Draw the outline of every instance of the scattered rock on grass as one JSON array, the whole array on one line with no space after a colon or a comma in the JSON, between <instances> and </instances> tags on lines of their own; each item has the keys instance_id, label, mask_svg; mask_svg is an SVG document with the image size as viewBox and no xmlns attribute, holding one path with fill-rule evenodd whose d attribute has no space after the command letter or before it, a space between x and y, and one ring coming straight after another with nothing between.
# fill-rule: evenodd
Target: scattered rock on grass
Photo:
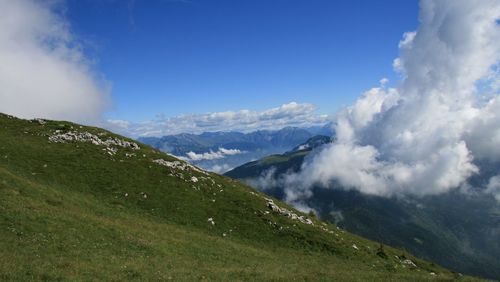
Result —
<instances>
[{"instance_id":1,"label":"scattered rock on grass","mask_svg":"<svg viewBox=\"0 0 500 282\"><path fill-rule=\"evenodd\" d=\"M292 219L293 220L297 220L304 224L313 225L313 221L303 216L299 216L296 214L284 208L282 208L275 204L273 200L269 198L264 198L267 202L267 206L274 212L288 217Z\"/></svg>"}]
</instances>

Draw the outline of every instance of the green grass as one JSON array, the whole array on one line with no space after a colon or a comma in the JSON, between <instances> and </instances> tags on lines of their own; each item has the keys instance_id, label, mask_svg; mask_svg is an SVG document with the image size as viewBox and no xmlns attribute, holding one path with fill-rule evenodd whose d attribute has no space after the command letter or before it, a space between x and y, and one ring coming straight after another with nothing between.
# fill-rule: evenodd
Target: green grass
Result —
<instances>
[{"instance_id":1,"label":"green grass","mask_svg":"<svg viewBox=\"0 0 500 282\"><path fill-rule=\"evenodd\" d=\"M84 127L66 122L50 121L44 125L0 115L0 281L16 280L75 281L102 280L120 281L127 280L147 281L154 280L322 280L329 281L333 279L353 281L382 280L475 280L469 277L463 277L396 249L385 247L386 259L376 254L379 244L356 236L313 218L314 227L268 212L263 195L240 183L216 174L205 175L196 171L172 171L183 174L184 180L194 176L201 180L197 183L187 182L174 175L169 168L152 163L152 159L175 159L141 144L141 151L119 148L117 155L110 156L98 146L87 143L48 143L48 137L56 130L87 131L96 134L106 134L100 137L104 139L114 134L97 128ZM418 264L417 268L406 267L395 257L403 255ZM320 225L334 232L337 236L321 230ZM215 226L206 220L211 217L215 220ZM126 153L135 153L134 157L127 157Z\"/></svg>"}]
</instances>

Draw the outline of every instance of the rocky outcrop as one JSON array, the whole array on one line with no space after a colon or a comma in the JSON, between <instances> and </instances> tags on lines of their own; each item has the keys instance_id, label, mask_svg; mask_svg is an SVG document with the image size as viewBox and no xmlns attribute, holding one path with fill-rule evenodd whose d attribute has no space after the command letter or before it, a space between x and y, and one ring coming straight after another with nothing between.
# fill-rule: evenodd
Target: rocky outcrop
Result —
<instances>
[{"instance_id":1,"label":"rocky outcrop","mask_svg":"<svg viewBox=\"0 0 500 282\"><path fill-rule=\"evenodd\" d=\"M46 120L39 118L34 118L36 119L32 119L31 122L41 124L39 125L43 125L46 124Z\"/></svg>"},{"instance_id":2,"label":"rocky outcrop","mask_svg":"<svg viewBox=\"0 0 500 282\"><path fill-rule=\"evenodd\" d=\"M310 225L313 225L313 221L303 216L299 216L296 214L287 209L279 207L279 206L275 204L273 200L269 198L264 198L267 202L267 206L274 212L287 217L293 220L296 220L302 223Z\"/></svg>"},{"instance_id":3,"label":"rocky outcrop","mask_svg":"<svg viewBox=\"0 0 500 282\"><path fill-rule=\"evenodd\" d=\"M413 261L409 259L406 259L402 261L403 264L408 266L411 267L416 268L417 266Z\"/></svg>"},{"instance_id":4,"label":"rocky outcrop","mask_svg":"<svg viewBox=\"0 0 500 282\"><path fill-rule=\"evenodd\" d=\"M111 137L105 140L103 140L98 136L88 132L74 132L72 131L63 133L56 129L55 135L49 136L49 141L54 143L58 143L79 142L91 143L95 145L104 146L110 148L113 146L125 148L129 148L133 150L138 150L140 149L139 145L133 142L122 140L117 138Z\"/></svg>"},{"instance_id":5,"label":"rocky outcrop","mask_svg":"<svg viewBox=\"0 0 500 282\"><path fill-rule=\"evenodd\" d=\"M174 169L180 170L182 171L191 170L207 175L209 174L207 172L196 167L185 162L177 161L167 161L163 159L154 159L153 162L160 165L168 167ZM192 180L192 182L196 182L199 180L195 179L197 180Z\"/></svg>"}]
</instances>

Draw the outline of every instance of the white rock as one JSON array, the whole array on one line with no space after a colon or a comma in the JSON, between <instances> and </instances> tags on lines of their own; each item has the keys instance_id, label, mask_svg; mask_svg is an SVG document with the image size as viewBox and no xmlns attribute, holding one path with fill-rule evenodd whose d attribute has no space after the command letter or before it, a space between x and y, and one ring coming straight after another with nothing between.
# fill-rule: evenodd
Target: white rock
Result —
<instances>
[{"instance_id":1,"label":"white rock","mask_svg":"<svg viewBox=\"0 0 500 282\"><path fill-rule=\"evenodd\" d=\"M281 208L277 205L276 205L272 199L264 197L264 198L267 202L267 206L274 212L290 218L293 220L297 220L305 224L312 225L313 225L313 222L309 219L303 217L305 216L299 216L296 214L284 208Z\"/></svg>"},{"instance_id":2,"label":"white rock","mask_svg":"<svg viewBox=\"0 0 500 282\"><path fill-rule=\"evenodd\" d=\"M189 164L184 162L176 161L168 161L161 159L156 159L152 161L157 164L175 169L182 170L188 170L188 169L202 173L206 175L208 175L208 173L207 172Z\"/></svg>"},{"instance_id":3,"label":"white rock","mask_svg":"<svg viewBox=\"0 0 500 282\"><path fill-rule=\"evenodd\" d=\"M45 123L47 122L43 119L39 118L36 118L32 120L32 122L36 122L40 124L41 125L47 124Z\"/></svg>"},{"instance_id":4,"label":"white rock","mask_svg":"<svg viewBox=\"0 0 500 282\"><path fill-rule=\"evenodd\" d=\"M402 263L409 266L413 267L417 267L417 266L414 262L409 259L407 259L402 262Z\"/></svg>"},{"instance_id":5,"label":"white rock","mask_svg":"<svg viewBox=\"0 0 500 282\"><path fill-rule=\"evenodd\" d=\"M56 130L54 135L49 137L49 141L55 143L64 143L73 141L82 142L86 142L91 143L95 145L99 145L108 147L112 146L116 146L125 148L129 148L135 150L139 150L140 148L136 143L123 140L116 138L109 138L104 141L97 136L88 132L76 132L70 131L65 133L61 133L61 130Z\"/></svg>"}]
</instances>

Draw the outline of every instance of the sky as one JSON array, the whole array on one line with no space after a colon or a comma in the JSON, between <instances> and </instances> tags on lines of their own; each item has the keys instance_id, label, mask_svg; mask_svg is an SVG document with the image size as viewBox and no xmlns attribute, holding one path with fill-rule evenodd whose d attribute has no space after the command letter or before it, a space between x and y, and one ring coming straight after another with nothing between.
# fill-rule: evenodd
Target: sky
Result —
<instances>
[{"instance_id":1,"label":"sky","mask_svg":"<svg viewBox=\"0 0 500 282\"><path fill-rule=\"evenodd\" d=\"M68 0L66 15L73 33L87 44L85 52L95 61L95 70L112 84L111 97L112 102L105 114L107 118L138 122L149 120L161 115L168 117L189 114L241 110L264 111L293 101L315 105L319 114L330 114L355 100L358 95L384 77L393 78L392 62L398 55L397 43L405 31L415 29L417 25L418 2L411 0L350 1L260 0L198 0L184 1L150 0L122 1Z\"/></svg>"},{"instance_id":2,"label":"sky","mask_svg":"<svg viewBox=\"0 0 500 282\"><path fill-rule=\"evenodd\" d=\"M275 129L285 126L305 126L325 123L328 117L350 104L366 89L379 84L380 79L389 78L389 84L397 83L399 75L393 71L392 62L399 55L398 43L405 31L415 30L418 24L418 2L414 0L345 1L313 0L94 0L0 0L0 55L5 63L0 68L0 80L4 88L0 92L0 111L26 118L37 117L68 120L102 126L132 137L171 134L183 132L199 133L205 131Z\"/></svg>"}]
</instances>

